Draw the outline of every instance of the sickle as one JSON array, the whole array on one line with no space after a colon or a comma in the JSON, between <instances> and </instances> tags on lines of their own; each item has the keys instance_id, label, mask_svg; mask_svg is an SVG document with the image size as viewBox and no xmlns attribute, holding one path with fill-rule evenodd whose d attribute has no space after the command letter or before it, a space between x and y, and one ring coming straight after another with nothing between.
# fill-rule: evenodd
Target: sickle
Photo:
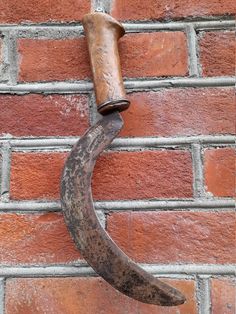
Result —
<instances>
[{"instance_id":1,"label":"sickle","mask_svg":"<svg viewBox=\"0 0 236 314\"><path fill-rule=\"evenodd\" d=\"M145 271L130 259L112 240L100 224L94 209L91 188L91 179L96 160L102 151L107 148L122 128L123 122L119 112L128 108L129 102L126 98L120 67L117 41L124 35L124 30L121 24L107 14L101 13L87 14L83 19L83 24L87 38L97 103L99 112L103 114L103 118L87 131L74 146L64 166L61 183L61 200L64 217L72 237L81 254L95 271L116 289L128 296L145 303L167 306L179 305L185 302L185 297L177 290L159 280Z\"/></svg>"}]
</instances>

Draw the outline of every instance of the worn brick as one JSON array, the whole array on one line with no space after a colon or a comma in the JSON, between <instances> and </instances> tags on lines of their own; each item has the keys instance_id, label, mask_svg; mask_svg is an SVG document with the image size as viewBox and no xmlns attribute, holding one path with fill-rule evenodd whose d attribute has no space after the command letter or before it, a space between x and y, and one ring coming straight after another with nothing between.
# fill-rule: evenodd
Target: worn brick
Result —
<instances>
[{"instance_id":1,"label":"worn brick","mask_svg":"<svg viewBox=\"0 0 236 314\"><path fill-rule=\"evenodd\" d=\"M113 5L113 9L112 14L117 18L124 20L129 20L136 19L140 20L161 19L176 19L186 17L192 17L212 15L227 15L236 13L235 4L234 0L212 0L208 1L204 0L195 0L191 1L187 0L162 0L158 1L154 0L145 1L141 0L131 0L127 1L123 0L115 0Z\"/></svg>"},{"instance_id":2,"label":"worn brick","mask_svg":"<svg viewBox=\"0 0 236 314\"><path fill-rule=\"evenodd\" d=\"M204 156L205 158L205 182L207 191L211 193L215 196L222 197L231 197L235 196L235 153L234 149L230 148L223 148L219 149L207 149Z\"/></svg>"},{"instance_id":3,"label":"worn brick","mask_svg":"<svg viewBox=\"0 0 236 314\"><path fill-rule=\"evenodd\" d=\"M62 215L57 213L37 214L2 214L0 216L0 264L29 264L62 263L70 261L76 261L80 258L78 252L74 245L65 225Z\"/></svg>"},{"instance_id":4,"label":"worn brick","mask_svg":"<svg viewBox=\"0 0 236 314\"><path fill-rule=\"evenodd\" d=\"M91 78L90 68L87 47L83 37L78 39L42 40L34 39L21 39L18 43L18 49L20 56L20 62L19 81L43 81L83 79ZM121 39L120 44L120 51L123 75L127 77L178 76L186 75L188 71L187 62L188 64L186 37L183 32L161 32L163 33L139 34L130 34ZM146 60L144 63L144 54Z\"/></svg>"},{"instance_id":5,"label":"worn brick","mask_svg":"<svg viewBox=\"0 0 236 314\"><path fill-rule=\"evenodd\" d=\"M67 154L65 153L12 153L11 172L11 177L10 194L12 199L52 199L59 198L59 194L60 178Z\"/></svg>"},{"instance_id":6,"label":"worn brick","mask_svg":"<svg viewBox=\"0 0 236 314\"><path fill-rule=\"evenodd\" d=\"M170 280L164 279L164 281L180 289L187 296L187 302L183 305L170 308L144 304L133 300L121 294L110 286L100 278L37 278L32 279L8 279L6 285L6 314L33 314L38 313L50 314L54 313L61 314L111 314L137 313L148 314L172 314L176 313L183 314L197 314L195 295L195 285L193 281L189 280Z\"/></svg>"},{"instance_id":7,"label":"worn brick","mask_svg":"<svg viewBox=\"0 0 236 314\"><path fill-rule=\"evenodd\" d=\"M105 155L99 160L98 164L95 168L93 189L95 197L103 199L136 199L155 198L159 197L163 198L192 197L192 180L191 157L189 153L185 151L146 151L144 152L126 152L112 153Z\"/></svg>"},{"instance_id":8,"label":"worn brick","mask_svg":"<svg viewBox=\"0 0 236 314\"><path fill-rule=\"evenodd\" d=\"M20 56L20 60L19 81L43 81L62 80L85 79L90 76L89 58L88 55L87 46L84 38L79 38L77 39L44 40L46 39L37 40L35 39L21 39L18 43L18 49Z\"/></svg>"},{"instance_id":9,"label":"worn brick","mask_svg":"<svg viewBox=\"0 0 236 314\"><path fill-rule=\"evenodd\" d=\"M188 58L186 38L185 34L182 32L163 32L159 33L129 34L120 40L121 61L123 76L128 77L143 77L166 76L184 76L188 74Z\"/></svg>"},{"instance_id":10,"label":"worn brick","mask_svg":"<svg viewBox=\"0 0 236 314\"><path fill-rule=\"evenodd\" d=\"M131 101L130 109L122 113L124 120L124 127L120 134L122 136L171 136L194 135L202 134L206 135L217 134L231 134L235 133L235 122L234 115L235 109L234 88L182 88L180 89L166 89L155 92L143 92L133 93L128 96Z\"/></svg>"},{"instance_id":11,"label":"worn brick","mask_svg":"<svg viewBox=\"0 0 236 314\"><path fill-rule=\"evenodd\" d=\"M114 241L132 258L139 262L150 263L203 263L222 264L235 263L236 259L235 252L235 216L234 212L126 212L124 213L114 213L108 216L107 228Z\"/></svg>"},{"instance_id":12,"label":"worn brick","mask_svg":"<svg viewBox=\"0 0 236 314\"><path fill-rule=\"evenodd\" d=\"M36 1L26 0L20 0L22 1L14 0L0 0L0 23L31 23L54 22L65 22L80 21L84 14L88 13L90 10L90 1L84 0L43 0Z\"/></svg>"},{"instance_id":13,"label":"worn brick","mask_svg":"<svg viewBox=\"0 0 236 314\"><path fill-rule=\"evenodd\" d=\"M0 135L9 134L15 136L70 136L82 135L88 126L88 97L84 95L52 95L48 96L36 95L27 95L23 96L11 95L0 95L0 104L1 118L4 123L0 124Z\"/></svg>"},{"instance_id":14,"label":"worn brick","mask_svg":"<svg viewBox=\"0 0 236 314\"><path fill-rule=\"evenodd\" d=\"M188 198L192 197L192 177L191 156L189 152L183 151L170 151L165 151L125 152L108 153L103 155L99 160L95 168L93 179L93 195L95 199L111 200L114 199L140 199L161 197L164 198L178 198L176 197ZM54 199L59 197L59 185L61 173L67 153L13 153L12 157L11 174L11 199Z\"/></svg>"},{"instance_id":15,"label":"worn brick","mask_svg":"<svg viewBox=\"0 0 236 314\"><path fill-rule=\"evenodd\" d=\"M212 314L224 313L225 314L235 314L236 310L235 304L236 306L236 284L235 279L226 278L222 279L212 279L211 282L211 296L212 310Z\"/></svg>"},{"instance_id":16,"label":"worn brick","mask_svg":"<svg viewBox=\"0 0 236 314\"><path fill-rule=\"evenodd\" d=\"M220 76L235 75L235 33L233 32L225 31L223 32L207 32L202 34L199 42L200 48L200 60L202 67L203 76Z\"/></svg>"}]
</instances>

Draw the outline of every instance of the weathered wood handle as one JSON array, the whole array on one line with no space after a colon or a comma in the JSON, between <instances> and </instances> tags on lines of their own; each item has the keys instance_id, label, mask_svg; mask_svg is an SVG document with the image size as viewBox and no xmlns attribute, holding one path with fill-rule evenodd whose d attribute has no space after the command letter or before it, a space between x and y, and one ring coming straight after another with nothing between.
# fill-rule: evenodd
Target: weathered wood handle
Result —
<instances>
[{"instance_id":1,"label":"weathered wood handle","mask_svg":"<svg viewBox=\"0 0 236 314\"><path fill-rule=\"evenodd\" d=\"M118 49L118 41L125 33L123 26L108 14L96 12L98 13L94 13L85 15L82 21L84 28L88 46L91 66L92 70L96 99L98 110L102 115L107 114L113 111L122 111L128 108L130 103L126 98L125 90L121 72L120 61Z\"/></svg>"}]
</instances>

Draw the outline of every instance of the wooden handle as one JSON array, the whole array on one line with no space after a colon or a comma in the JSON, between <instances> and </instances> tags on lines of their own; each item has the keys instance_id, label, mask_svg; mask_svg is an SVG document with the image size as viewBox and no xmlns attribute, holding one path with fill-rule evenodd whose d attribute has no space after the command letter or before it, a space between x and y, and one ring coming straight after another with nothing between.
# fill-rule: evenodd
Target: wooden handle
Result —
<instances>
[{"instance_id":1,"label":"wooden handle","mask_svg":"<svg viewBox=\"0 0 236 314\"><path fill-rule=\"evenodd\" d=\"M91 64L98 111L102 114L106 114L116 110L122 111L128 108L130 103L126 98L126 95L121 72L120 61L118 49L118 41L125 33L123 26L108 14L96 12L98 13L89 14L85 15L82 21L84 28L87 40Z\"/></svg>"}]
</instances>

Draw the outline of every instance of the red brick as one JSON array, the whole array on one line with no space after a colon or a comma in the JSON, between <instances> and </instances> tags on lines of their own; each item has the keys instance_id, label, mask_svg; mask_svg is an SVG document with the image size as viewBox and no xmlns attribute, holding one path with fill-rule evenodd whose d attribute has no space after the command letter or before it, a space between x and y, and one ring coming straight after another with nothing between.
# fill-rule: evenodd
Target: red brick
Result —
<instances>
[{"instance_id":1,"label":"red brick","mask_svg":"<svg viewBox=\"0 0 236 314\"><path fill-rule=\"evenodd\" d=\"M107 224L110 235L117 244L132 258L139 262L150 263L216 263L220 264L235 263L236 259L235 252L235 213L225 212L153 212L128 212L124 213L116 213L109 215Z\"/></svg>"},{"instance_id":2,"label":"red brick","mask_svg":"<svg viewBox=\"0 0 236 314\"><path fill-rule=\"evenodd\" d=\"M121 39L120 43L121 59L121 63L124 77L143 77L166 76L185 76L188 72L188 59L186 37L183 32L163 32L159 33L130 34Z\"/></svg>"},{"instance_id":3,"label":"red brick","mask_svg":"<svg viewBox=\"0 0 236 314\"><path fill-rule=\"evenodd\" d=\"M91 77L88 54L86 44L83 37L78 39L50 40L21 39L18 43L18 50L20 54L20 62L19 81L43 81L83 79L87 79ZM187 74L187 62L188 64L186 38L183 32L163 32L162 33L140 34L135 34L127 35L120 41L121 59L122 67L124 76L131 77L176 76L182 76ZM144 62L144 54L147 61Z\"/></svg>"},{"instance_id":4,"label":"red brick","mask_svg":"<svg viewBox=\"0 0 236 314\"><path fill-rule=\"evenodd\" d=\"M207 33L203 33L200 39L200 60L202 67L203 76L220 76L235 75L235 32L207 32Z\"/></svg>"},{"instance_id":5,"label":"red brick","mask_svg":"<svg viewBox=\"0 0 236 314\"><path fill-rule=\"evenodd\" d=\"M231 197L235 196L235 153L234 149L228 148L223 148L221 149L209 149L205 151L205 182L207 191L211 192L214 196L223 197Z\"/></svg>"},{"instance_id":6,"label":"red brick","mask_svg":"<svg viewBox=\"0 0 236 314\"><path fill-rule=\"evenodd\" d=\"M18 96L14 95L0 95L0 105L1 117L4 122L5 123L0 125L0 135L9 134L16 136L74 136L81 135L88 127L88 98L84 95L53 95L49 96L35 95Z\"/></svg>"},{"instance_id":7,"label":"red brick","mask_svg":"<svg viewBox=\"0 0 236 314\"><path fill-rule=\"evenodd\" d=\"M33 314L38 313L50 314L54 313L61 314L73 314L77 313L82 314L130 314L134 313L151 314L173 314L177 313L182 314L197 314L195 295L195 286L193 281L189 280L163 280L183 291L187 298L187 302L183 305L176 307L160 307L151 305L147 305L133 300L121 294L110 286L100 278L34 278L32 279L8 279L6 285L6 314Z\"/></svg>"},{"instance_id":8,"label":"red brick","mask_svg":"<svg viewBox=\"0 0 236 314\"><path fill-rule=\"evenodd\" d=\"M188 152L180 151L148 151L144 152L128 152L112 153L105 155L99 160L98 164L95 168L93 189L95 198L108 199L141 199L162 197L160 198L192 197L192 180L191 157Z\"/></svg>"},{"instance_id":9,"label":"red brick","mask_svg":"<svg viewBox=\"0 0 236 314\"><path fill-rule=\"evenodd\" d=\"M65 22L80 21L84 14L88 13L90 9L90 1L84 0L56 0L52 1L48 0L41 0L37 1L25 0L17 1L19 0L0 0L0 23L25 23L60 22Z\"/></svg>"},{"instance_id":10,"label":"red brick","mask_svg":"<svg viewBox=\"0 0 236 314\"><path fill-rule=\"evenodd\" d=\"M20 56L20 62L19 81L43 81L62 80L85 79L90 76L90 71L87 47L84 37L77 39L46 40L44 39L39 40L29 39L21 39L18 43L18 49Z\"/></svg>"},{"instance_id":11,"label":"red brick","mask_svg":"<svg viewBox=\"0 0 236 314\"><path fill-rule=\"evenodd\" d=\"M0 216L0 245L1 249L0 260L0 264L34 264L57 263L64 263L70 261L76 261L80 258L78 252L74 245L65 225L62 215L54 213L42 214L2 214Z\"/></svg>"},{"instance_id":12,"label":"red brick","mask_svg":"<svg viewBox=\"0 0 236 314\"><path fill-rule=\"evenodd\" d=\"M204 0L194 0L190 2L189 0L162 0L158 1L154 0L145 1L141 0L131 0L127 1L123 0L115 0L114 2L112 14L117 18L124 20L129 20L136 19L140 20L161 19L175 19L183 17L193 17L211 15L220 15L233 14L236 12L234 0L212 0L208 1Z\"/></svg>"},{"instance_id":13,"label":"red brick","mask_svg":"<svg viewBox=\"0 0 236 314\"><path fill-rule=\"evenodd\" d=\"M122 136L171 136L192 135L205 134L203 135L235 133L235 123L234 114L235 110L234 97L234 89L230 88L184 88L180 89L166 89L155 92L143 92L133 93L128 96L131 101L131 107L122 114L124 119L124 127L120 134Z\"/></svg>"},{"instance_id":14,"label":"red brick","mask_svg":"<svg viewBox=\"0 0 236 314\"><path fill-rule=\"evenodd\" d=\"M95 168L93 180L93 194L95 199L111 200L114 199L140 199L161 197L164 198L178 198L176 197L188 198L192 197L192 176L191 157L189 152L181 151L146 151L144 152L120 152L104 154L99 160ZM66 153L13 153L11 170L11 198L16 199L52 199L59 198L59 186L61 172L65 161Z\"/></svg>"},{"instance_id":15,"label":"red brick","mask_svg":"<svg viewBox=\"0 0 236 314\"><path fill-rule=\"evenodd\" d=\"M225 314L235 314L236 310L236 297L235 299L236 293L236 288L235 279L229 279L225 278L227 279L212 279L211 282L211 290L212 314L224 313Z\"/></svg>"},{"instance_id":16,"label":"red brick","mask_svg":"<svg viewBox=\"0 0 236 314\"><path fill-rule=\"evenodd\" d=\"M60 178L67 154L65 153L13 153L12 157L11 172L11 185L10 190L11 198L16 199L52 199L59 198L59 194Z\"/></svg>"}]
</instances>

